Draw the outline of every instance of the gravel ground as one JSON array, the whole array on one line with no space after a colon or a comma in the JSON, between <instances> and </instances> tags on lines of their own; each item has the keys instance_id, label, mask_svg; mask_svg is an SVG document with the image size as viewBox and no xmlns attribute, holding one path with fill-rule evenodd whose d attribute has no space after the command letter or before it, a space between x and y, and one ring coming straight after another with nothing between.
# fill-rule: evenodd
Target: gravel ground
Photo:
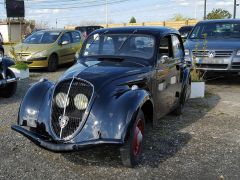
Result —
<instances>
[{"instance_id":1,"label":"gravel ground","mask_svg":"<svg viewBox=\"0 0 240 180\"><path fill-rule=\"evenodd\" d=\"M18 90L14 97L7 99L0 99L0 179L225 179L240 179L240 110L240 78L238 77L221 79L208 82L206 98L200 99L192 99L188 101L184 113L181 117L177 117L169 115L160 120L157 127L153 129L149 128L146 135L146 141L143 161L139 166L133 169L122 167L117 147L100 147L75 153L57 154L41 149L22 136L10 129L11 124L15 124L17 119L17 114L19 105L22 98L31 84L37 81L42 77L46 77L54 81L65 71L65 67L55 73L37 72L32 72L30 79L19 82Z\"/></svg>"}]
</instances>

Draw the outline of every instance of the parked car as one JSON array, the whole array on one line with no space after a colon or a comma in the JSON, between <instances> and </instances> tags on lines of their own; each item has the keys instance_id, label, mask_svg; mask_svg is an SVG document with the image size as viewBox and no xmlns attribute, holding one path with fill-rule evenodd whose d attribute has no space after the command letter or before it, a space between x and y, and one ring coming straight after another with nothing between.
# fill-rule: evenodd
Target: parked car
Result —
<instances>
[{"instance_id":1,"label":"parked car","mask_svg":"<svg viewBox=\"0 0 240 180\"><path fill-rule=\"evenodd\" d=\"M85 38L92 32L98 29L104 28L101 26L79 26L75 28L75 30L79 30L84 36Z\"/></svg>"},{"instance_id":2,"label":"parked car","mask_svg":"<svg viewBox=\"0 0 240 180\"><path fill-rule=\"evenodd\" d=\"M190 33L194 26L182 26L179 30L181 37L185 40L187 37L189 33Z\"/></svg>"},{"instance_id":3,"label":"parked car","mask_svg":"<svg viewBox=\"0 0 240 180\"><path fill-rule=\"evenodd\" d=\"M82 149L105 144L120 146L121 157L124 165L132 167L140 162L142 152L145 127L146 122L155 124L157 120L172 111L177 114L181 114L185 101L189 95L190 75L190 71L184 61L184 48L179 32L173 29L162 27L124 27L122 28L115 28L98 30L88 37L83 46L77 63L68 70L63 75L56 84L47 80L42 80L31 87L25 96L20 107L18 119L18 125L13 125L12 129L22 134L41 147L55 152L78 151ZM30 127L29 131L26 127Z\"/></svg>"},{"instance_id":4,"label":"parked car","mask_svg":"<svg viewBox=\"0 0 240 180\"><path fill-rule=\"evenodd\" d=\"M8 58L4 57L0 57L0 97L8 98L14 95L16 91L17 87L17 80L18 80L15 76L15 75L9 67L15 65L15 62Z\"/></svg>"},{"instance_id":5,"label":"parked car","mask_svg":"<svg viewBox=\"0 0 240 180\"><path fill-rule=\"evenodd\" d=\"M30 69L37 68L47 68L48 71L55 71L60 64L69 63L74 61L74 57L76 52L81 48L83 41L83 37L79 31L63 30L45 30L41 31L38 31L31 35L27 38L21 43L15 46L15 54L23 61L28 63ZM10 51L9 56L11 57L15 56Z\"/></svg>"},{"instance_id":6,"label":"parked car","mask_svg":"<svg viewBox=\"0 0 240 180\"><path fill-rule=\"evenodd\" d=\"M4 49L2 45L0 45L0 58L4 56Z\"/></svg>"},{"instance_id":7,"label":"parked car","mask_svg":"<svg viewBox=\"0 0 240 180\"><path fill-rule=\"evenodd\" d=\"M196 67L200 70L212 72L240 72L240 20L227 19L229 20L216 20L202 21L198 23L188 37L185 43L185 48L186 60L189 62L190 66L195 58Z\"/></svg>"}]
</instances>

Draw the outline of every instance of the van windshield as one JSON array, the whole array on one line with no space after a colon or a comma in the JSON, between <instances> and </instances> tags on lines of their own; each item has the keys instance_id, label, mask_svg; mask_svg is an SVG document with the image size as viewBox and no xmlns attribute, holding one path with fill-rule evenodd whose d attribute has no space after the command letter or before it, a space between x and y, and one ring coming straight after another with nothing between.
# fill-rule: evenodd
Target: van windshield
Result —
<instances>
[{"instance_id":1,"label":"van windshield","mask_svg":"<svg viewBox=\"0 0 240 180\"><path fill-rule=\"evenodd\" d=\"M207 39L212 38L240 38L240 23L236 22L209 22L207 23L201 23L197 25L196 26L190 35L190 39L203 39L206 37Z\"/></svg>"}]
</instances>

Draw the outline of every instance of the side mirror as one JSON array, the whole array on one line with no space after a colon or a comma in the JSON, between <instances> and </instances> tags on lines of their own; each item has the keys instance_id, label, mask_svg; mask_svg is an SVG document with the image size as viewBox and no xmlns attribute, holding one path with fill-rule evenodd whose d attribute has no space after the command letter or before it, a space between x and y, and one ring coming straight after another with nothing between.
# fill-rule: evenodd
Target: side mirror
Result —
<instances>
[{"instance_id":1,"label":"side mirror","mask_svg":"<svg viewBox=\"0 0 240 180\"><path fill-rule=\"evenodd\" d=\"M69 44L69 41L65 41L61 42L61 45L65 45Z\"/></svg>"},{"instance_id":2,"label":"side mirror","mask_svg":"<svg viewBox=\"0 0 240 180\"><path fill-rule=\"evenodd\" d=\"M164 56L161 56L160 61L161 64L165 64L169 59L170 58L166 55L162 55Z\"/></svg>"}]
</instances>

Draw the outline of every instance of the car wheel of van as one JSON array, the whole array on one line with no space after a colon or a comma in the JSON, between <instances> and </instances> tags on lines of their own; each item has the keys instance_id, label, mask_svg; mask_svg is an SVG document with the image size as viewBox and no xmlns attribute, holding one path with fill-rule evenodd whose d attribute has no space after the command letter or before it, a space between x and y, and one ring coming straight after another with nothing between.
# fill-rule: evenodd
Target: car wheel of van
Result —
<instances>
[{"instance_id":1,"label":"car wheel of van","mask_svg":"<svg viewBox=\"0 0 240 180\"><path fill-rule=\"evenodd\" d=\"M58 64L58 60L57 55L53 54L52 54L49 59L48 64L48 68L47 68L49 72L53 72L56 71Z\"/></svg>"},{"instance_id":2,"label":"car wheel of van","mask_svg":"<svg viewBox=\"0 0 240 180\"><path fill-rule=\"evenodd\" d=\"M130 129L129 136L127 141L125 145L120 148L120 152L123 165L127 167L133 167L140 163L142 157L143 143L144 136L145 120L143 112L140 110L136 118L134 123Z\"/></svg>"},{"instance_id":3,"label":"car wheel of van","mask_svg":"<svg viewBox=\"0 0 240 180\"><path fill-rule=\"evenodd\" d=\"M17 89L17 81L9 83L8 84L1 88L0 89L0 97L8 98L14 95ZM9 69L7 69L6 74L8 79L15 78L15 74Z\"/></svg>"},{"instance_id":4,"label":"car wheel of van","mask_svg":"<svg viewBox=\"0 0 240 180\"><path fill-rule=\"evenodd\" d=\"M4 54L3 50L0 49L0 58L4 56Z\"/></svg>"}]
</instances>

